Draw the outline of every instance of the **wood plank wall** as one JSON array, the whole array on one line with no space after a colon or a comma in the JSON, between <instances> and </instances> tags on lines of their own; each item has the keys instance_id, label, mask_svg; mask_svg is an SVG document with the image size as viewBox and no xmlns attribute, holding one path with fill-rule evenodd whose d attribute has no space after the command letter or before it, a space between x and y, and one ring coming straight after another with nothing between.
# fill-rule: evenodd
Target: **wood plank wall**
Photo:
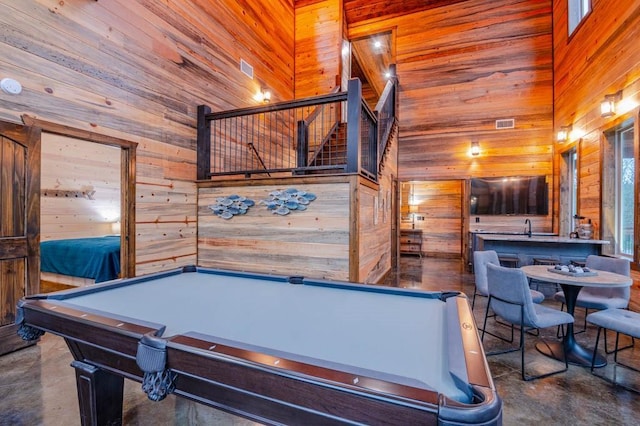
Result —
<instances>
[{"instance_id":1,"label":"wood plank wall","mask_svg":"<svg viewBox=\"0 0 640 426\"><path fill-rule=\"evenodd\" d=\"M605 139L602 133L616 126L629 117L639 119L640 85L640 2L620 0L592 0L592 11L570 38L567 27L567 8L565 0L554 0L554 122L556 131L562 126L572 125L575 132L568 142L556 144L555 174L560 174L562 161L561 155L574 147L578 153L578 208L581 215L591 218L595 229L595 238L600 237L603 224L612 220L605 217L602 210L603 170L602 163ZM618 115L608 118L601 118L599 107L606 94L614 93L620 90L624 91L622 109ZM634 282L631 292L630 309L638 311L640 307L640 273L636 262L632 275ZM640 136L636 126L636 151Z\"/></svg>"},{"instance_id":2,"label":"wood plank wall","mask_svg":"<svg viewBox=\"0 0 640 426\"><path fill-rule=\"evenodd\" d=\"M358 193L354 189L354 177L320 178L301 178L265 179L246 181L204 182L200 184L198 202L198 239L199 265L204 266L267 273L301 275L309 277L342 280L349 280L351 215L354 203L353 196ZM293 188L315 194L317 198L308 205L307 211L293 211L284 217L266 208L262 201L270 199L270 192L285 190ZM234 194L253 200L256 204L245 215L238 215L226 220L213 214L209 206L214 205L219 197L228 197Z\"/></svg>"},{"instance_id":3,"label":"wood plank wall","mask_svg":"<svg viewBox=\"0 0 640 426\"><path fill-rule=\"evenodd\" d=\"M400 82L399 177L401 181L467 180L472 177L546 175L552 182L553 140L553 89L551 0L534 1L500 0L471 0L458 4L448 5L427 11L386 19L376 18L348 28L351 39L395 28L397 74ZM424 246L440 247L441 254L460 254L459 241L465 241L466 231L477 226L462 209L461 200L452 197L449 208L462 216L462 223L458 235L448 234ZM483 228L508 223L516 230L522 227L524 217L510 217L506 219L481 218ZM496 119L515 119L515 128L496 130ZM552 219L551 215L538 221L540 231L551 231ZM481 153L477 158L469 155L471 141L479 141ZM439 211L443 206L423 204L424 211Z\"/></svg>"},{"instance_id":4,"label":"wood plank wall","mask_svg":"<svg viewBox=\"0 0 640 426\"><path fill-rule=\"evenodd\" d=\"M10 96L0 91L0 120L19 123L23 114L88 131L138 142L136 177L136 274L196 263L196 230L197 208L195 177L195 127L197 105L206 103L216 111L255 105L254 95L263 86L272 91L274 101L292 99L294 94L294 0L278 0L267 2L185 0L168 2L145 0L65 0L30 0L26 1L0 0L0 76L17 79L23 86L22 94ZM254 78L249 78L239 70L241 58L253 66Z\"/></svg>"},{"instance_id":5,"label":"wood plank wall","mask_svg":"<svg viewBox=\"0 0 640 426\"><path fill-rule=\"evenodd\" d=\"M334 176L269 178L249 180L198 182L198 264L202 266L273 274L302 275L306 277L356 282L377 283L391 270L392 216L393 195L386 185L378 185L356 175L336 175ZM287 215L281 216L266 208L265 202L274 191L284 191L291 188L315 194L317 198L308 205L306 211L292 211ZM225 219L213 214L211 208L219 199L238 194L257 203L244 214ZM386 166L385 180L392 178L393 165Z\"/></svg>"},{"instance_id":6,"label":"wood plank wall","mask_svg":"<svg viewBox=\"0 0 640 426\"><path fill-rule=\"evenodd\" d=\"M101 236L118 233L117 224L120 220L120 149L111 146L94 144L80 140L47 133L43 133L41 150L42 154L41 165L41 240L62 239Z\"/></svg>"},{"instance_id":7,"label":"wood plank wall","mask_svg":"<svg viewBox=\"0 0 640 426\"><path fill-rule=\"evenodd\" d=\"M579 175L578 209L580 214L590 218L594 224L596 238L600 236L603 214L601 210L602 158L604 140L603 132L614 127L630 116L638 117L638 103L640 99L640 44L637 40L640 35L640 2L620 0L592 0L592 11L569 38L567 23L567 3L562 0L554 0L554 102L555 108L554 119L556 132L562 126L573 126L573 133L569 141L556 144L556 174L560 173L561 155L570 149L576 148L578 153ZM610 118L601 118L600 113L600 104L606 94L614 93L623 90L624 103L620 114Z\"/></svg>"},{"instance_id":8,"label":"wood plank wall","mask_svg":"<svg viewBox=\"0 0 640 426\"><path fill-rule=\"evenodd\" d=\"M369 283L376 283L383 279L392 267L392 254L393 248L396 243L394 231L397 227L399 207L397 201L397 194L393 192L397 184L398 166L397 168L398 136L396 131L391 136L378 178L378 185L367 184L366 179L361 179L359 206L358 241L358 276L360 282Z\"/></svg>"},{"instance_id":9,"label":"wood plank wall","mask_svg":"<svg viewBox=\"0 0 640 426\"><path fill-rule=\"evenodd\" d=\"M339 73L341 13L336 0L300 2L296 12L292 0L283 0L257 5L231 1L220 2L190 1L170 2L103 0L98 2L41 0L24 1L0 0L1 75L18 79L25 89L17 97L0 93L0 120L20 122L22 113L58 123L138 142L136 247L139 273L195 261L195 248L195 107L204 102L219 110L252 105L259 87L269 86L275 99L293 99L294 91L301 96L329 91ZM401 84L400 102L399 173L401 180L469 179L470 176L552 174L553 131L568 122L583 130L581 176L591 180L599 166L600 133L616 121L601 119L596 109L604 94L624 89L625 97L638 94L640 52L638 42L640 6L637 2L593 0L593 13L569 41L566 32L566 1L472 0L410 15L366 21L348 29L350 39L395 28L397 73ZM597 179L583 182L580 198L586 216L599 217ZM329 30L320 52L302 36L303 29ZM515 129L495 130L494 119L515 118ZM255 79L250 79L239 71L240 58L254 66ZM467 155L471 140L479 140L482 155L474 160ZM552 44L555 49L555 83L552 71ZM316 82L316 86L303 87L308 78ZM316 15L305 13L317 7Z\"/></svg>"},{"instance_id":10,"label":"wood plank wall","mask_svg":"<svg viewBox=\"0 0 640 426\"><path fill-rule=\"evenodd\" d=\"M295 5L295 98L301 98L329 93L336 85L336 79L341 77L341 59L343 19L342 2L338 0L296 0Z\"/></svg>"}]
</instances>

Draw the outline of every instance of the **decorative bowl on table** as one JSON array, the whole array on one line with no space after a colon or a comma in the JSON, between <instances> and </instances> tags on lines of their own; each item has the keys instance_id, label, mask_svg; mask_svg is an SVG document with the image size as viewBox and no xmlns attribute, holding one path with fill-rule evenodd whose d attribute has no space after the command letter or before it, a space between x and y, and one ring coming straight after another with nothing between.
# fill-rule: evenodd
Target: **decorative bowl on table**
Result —
<instances>
[{"instance_id":1,"label":"decorative bowl on table","mask_svg":"<svg viewBox=\"0 0 640 426\"><path fill-rule=\"evenodd\" d=\"M567 265L558 264L552 268L548 268L549 271L563 275L572 276L580 276L584 277L591 276L596 276L597 274L596 272L592 271L588 268L575 265L571 264Z\"/></svg>"}]
</instances>

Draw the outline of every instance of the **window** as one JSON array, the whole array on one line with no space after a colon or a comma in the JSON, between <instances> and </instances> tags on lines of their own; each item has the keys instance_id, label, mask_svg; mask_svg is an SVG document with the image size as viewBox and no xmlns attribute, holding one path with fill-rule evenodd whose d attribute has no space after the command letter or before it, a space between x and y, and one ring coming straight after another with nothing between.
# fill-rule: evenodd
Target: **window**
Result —
<instances>
[{"instance_id":1,"label":"window","mask_svg":"<svg viewBox=\"0 0 640 426\"><path fill-rule=\"evenodd\" d=\"M635 133L635 118L629 118L615 127L604 132L604 141L602 153L602 171L601 192L602 200L601 209L600 238L611 243L602 247L603 254L626 257L634 262L638 262L639 256L638 246L636 242L640 230L636 228L637 218L640 211L640 207L637 202L636 188L638 184L637 168L638 144Z\"/></svg>"},{"instance_id":2,"label":"window","mask_svg":"<svg viewBox=\"0 0 640 426\"><path fill-rule=\"evenodd\" d=\"M635 196L634 192L635 174L634 135L634 129L633 125L628 125L621 128L615 132L615 155L616 161L615 165L616 171L616 215L615 226L616 240L619 244L616 248L617 254L633 257L634 251L634 228Z\"/></svg>"},{"instance_id":3,"label":"window","mask_svg":"<svg viewBox=\"0 0 640 426\"><path fill-rule=\"evenodd\" d=\"M562 208L561 213L560 233L563 235L569 235L574 231L578 221L574 218L578 213L578 158L577 149L574 147L562 154L563 161L561 162L560 181L560 206L568 206L567 210Z\"/></svg>"},{"instance_id":4,"label":"window","mask_svg":"<svg viewBox=\"0 0 640 426\"><path fill-rule=\"evenodd\" d=\"M591 10L591 0L568 0L568 25L569 35L571 35L581 22L584 18Z\"/></svg>"},{"instance_id":5,"label":"window","mask_svg":"<svg viewBox=\"0 0 640 426\"><path fill-rule=\"evenodd\" d=\"M569 173L570 191L569 189L570 207L570 214L572 218L578 214L578 208L577 204L578 196L578 181L577 158L577 153L575 148L568 152Z\"/></svg>"}]
</instances>

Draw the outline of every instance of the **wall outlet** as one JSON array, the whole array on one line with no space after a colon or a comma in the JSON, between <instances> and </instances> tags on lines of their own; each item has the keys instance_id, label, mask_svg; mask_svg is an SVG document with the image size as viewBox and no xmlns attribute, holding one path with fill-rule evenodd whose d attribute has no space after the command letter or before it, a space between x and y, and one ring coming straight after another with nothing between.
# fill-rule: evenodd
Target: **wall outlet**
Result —
<instances>
[{"instance_id":1,"label":"wall outlet","mask_svg":"<svg viewBox=\"0 0 640 426\"><path fill-rule=\"evenodd\" d=\"M475 217L475 223L479 223L480 222L480 218L479 217Z\"/></svg>"}]
</instances>

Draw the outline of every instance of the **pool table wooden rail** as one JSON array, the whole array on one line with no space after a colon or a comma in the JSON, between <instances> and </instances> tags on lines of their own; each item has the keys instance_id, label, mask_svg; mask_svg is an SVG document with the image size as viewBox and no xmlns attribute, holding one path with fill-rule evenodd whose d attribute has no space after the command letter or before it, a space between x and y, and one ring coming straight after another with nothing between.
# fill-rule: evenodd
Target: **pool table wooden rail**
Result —
<instances>
[{"instance_id":1,"label":"pool table wooden rail","mask_svg":"<svg viewBox=\"0 0 640 426\"><path fill-rule=\"evenodd\" d=\"M19 322L25 336L49 331L64 338L74 359L82 424L121 424L124 377L143 383L144 373L136 359L140 350L140 342L150 338L158 341L166 354L161 372L173 379L167 386L169 392L266 424L474 424L486 417L487 424L501 424L501 403L495 392L486 363L473 373L470 385L474 395L474 403L466 404L449 399L437 392L360 375L354 384L353 373L232 346L208 336L184 334L163 338L164 325L111 317L75 309L62 300L35 298L19 302ZM459 328L466 328L472 319L466 297L460 296L457 304L463 317ZM483 357L482 348L474 330L475 339L468 339L463 343Z\"/></svg>"}]
</instances>

